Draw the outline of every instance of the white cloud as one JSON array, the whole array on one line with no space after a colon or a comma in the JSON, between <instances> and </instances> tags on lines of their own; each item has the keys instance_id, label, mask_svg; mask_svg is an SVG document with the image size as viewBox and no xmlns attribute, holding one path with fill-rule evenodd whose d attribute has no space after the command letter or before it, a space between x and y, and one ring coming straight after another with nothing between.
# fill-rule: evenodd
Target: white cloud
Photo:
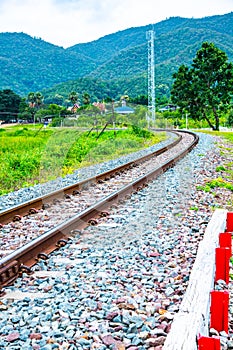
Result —
<instances>
[{"instance_id":1,"label":"white cloud","mask_svg":"<svg viewBox=\"0 0 233 350\"><path fill-rule=\"evenodd\" d=\"M23 32L33 36L40 37L45 40L56 45L67 47L82 42L86 42L94 40L100 37L123 29L155 23L172 16L191 17L201 17L222 14L230 12L233 4L233 0L190 0L164 0L160 3L155 0L143 0L143 2L138 2L134 0L98 0L42 0L38 1L32 0L0 0L0 32Z\"/></svg>"}]
</instances>

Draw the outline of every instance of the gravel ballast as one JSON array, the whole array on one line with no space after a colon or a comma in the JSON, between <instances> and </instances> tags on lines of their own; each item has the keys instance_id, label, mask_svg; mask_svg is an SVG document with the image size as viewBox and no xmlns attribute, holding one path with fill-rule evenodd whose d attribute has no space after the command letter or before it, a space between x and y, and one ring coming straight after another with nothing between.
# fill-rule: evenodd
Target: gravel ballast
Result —
<instances>
[{"instance_id":1,"label":"gravel ballast","mask_svg":"<svg viewBox=\"0 0 233 350\"><path fill-rule=\"evenodd\" d=\"M120 205L111 209L109 217L103 218L98 226L90 226L76 234L68 245L52 255L48 261L40 261L34 268L35 274L30 276L24 275L13 286L6 288L6 296L0 299L0 349L43 349L112 349L125 350L162 349L166 336L170 329L174 315L178 310L187 286L198 245L215 208L232 208L232 192L222 189L214 189L216 193L197 191L196 186L202 186L205 181L219 176L215 168L223 163L216 144L216 139L210 136L200 134L200 140L197 147L174 167ZM230 323L230 336L224 339L224 349L230 349L232 328ZM16 289L21 291L14 295Z\"/></svg>"}]
</instances>

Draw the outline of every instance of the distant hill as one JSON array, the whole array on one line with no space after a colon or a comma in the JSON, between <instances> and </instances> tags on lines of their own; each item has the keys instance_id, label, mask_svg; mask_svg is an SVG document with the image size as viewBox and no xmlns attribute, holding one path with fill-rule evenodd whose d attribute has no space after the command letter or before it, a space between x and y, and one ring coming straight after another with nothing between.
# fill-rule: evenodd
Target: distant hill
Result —
<instances>
[{"instance_id":1,"label":"distant hill","mask_svg":"<svg viewBox=\"0 0 233 350\"><path fill-rule=\"evenodd\" d=\"M108 35L88 43L75 45L66 49L46 42L38 38L33 38L23 33L0 33L0 89L9 88L22 96L26 95L31 91L42 91L46 98L52 100L54 95L59 94L66 98L72 89L79 93L88 92L93 99L109 96L114 98L126 92L132 97L142 94L147 94L147 46L146 31L153 29L151 25L139 27L131 28ZM152 25L155 32L155 52L156 86L169 89L172 83L172 75L182 63L190 64L203 41L210 41L226 53L230 61L233 61L233 12L225 15L206 17L199 19L190 19L178 17L173 17Z\"/></svg>"},{"instance_id":2,"label":"distant hill","mask_svg":"<svg viewBox=\"0 0 233 350\"><path fill-rule=\"evenodd\" d=\"M20 94L26 94L31 91L37 91L58 83L84 76L94 70L97 65L90 58L73 52L69 52L62 48L51 44L23 33L0 33L0 88L10 88Z\"/></svg>"}]
</instances>

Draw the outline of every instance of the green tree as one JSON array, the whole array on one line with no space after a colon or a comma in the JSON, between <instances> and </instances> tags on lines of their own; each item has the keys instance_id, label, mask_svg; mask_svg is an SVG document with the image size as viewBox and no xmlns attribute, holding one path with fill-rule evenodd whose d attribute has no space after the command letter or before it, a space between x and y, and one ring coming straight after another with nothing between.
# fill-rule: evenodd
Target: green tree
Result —
<instances>
[{"instance_id":1,"label":"green tree","mask_svg":"<svg viewBox=\"0 0 233 350\"><path fill-rule=\"evenodd\" d=\"M133 98L131 98L131 102L136 104L145 105L147 106L148 104L148 96L146 95L139 95Z\"/></svg>"},{"instance_id":2,"label":"green tree","mask_svg":"<svg viewBox=\"0 0 233 350\"><path fill-rule=\"evenodd\" d=\"M209 126L214 130L219 130L219 120L221 112L227 109L231 101L231 96L233 92L233 64L228 62L228 59L226 53L217 48L213 43L204 42L201 47L201 49L197 51L196 55L190 68L184 65L180 66L177 73L173 74L174 82L171 93L172 102L180 107L181 112L189 112L191 118L198 120L206 120Z\"/></svg>"},{"instance_id":3,"label":"green tree","mask_svg":"<svg viewBox=\"0 0 233 350\"><path fill-rule=\"evenodd\" d=\"M73 91L69 94L69 98L68 96L69 99L72 103L74 105L77 103L79 98L77 92Z\"/></svg>"},{"instance_id":4,"label":"green tree","mask_svg":"<svg viewBox=\"0 0 233 350\"><path fill-rule=\"evenodd\" d=\"M86 92L84 92L82 97L83 99L83 104L85 105L89 105L90 103L90 95Z\"/></svg>"},{"instance_id":5,"label":"green tree","mask_svg":"<svg viewBox=\"0 0 233 350\"><path fill-rule=\"evenodd\" d=\"M22 98L11 90L10 89L6 89L2 91L0 91L0 116L1 120L3 120L7 121L11 119L13 119L17 120L17 116L19 112L20 106L21 100L22 102Z\"/></svg>"},{"instance_id":6,"label":"green tree","mask_svg":"<svg viewBox=\"0 0 233 350\"><path fill-rule=\"evenodd\" d=\"M39 92L36 92L35 96L36 94L36 103L37 109L40 109L42 107L43 103L43 99L44 99L43 95Z\"/></svg>"},{"instance_id":7,"label":"green tree","mask_svg":"<svg viewBox=\"0 0 233 350\"><path fill-rule=\"evenodd\" d=\"M28 99L31 114L34 121L35 123L35 116L37 111L42 107L43 103L43 95L39 92L30 92L27 97L27 101Z\"/></svg>"},{"instance_id":8,"label":"green tree","mask_svg":"<svg viewBox=\"0 0 233 350\"><path fill-rule=\"evenodd\" d=\"M233 128L233 111L232 109L227 117L227 126Z\"/></svg>"},{"instance_id":9,"label":"green tree","mask_svg":"<svg viewBox=\"0 0 233 350\"><path fill-rule=\"evenodd\" d=\"M64 97L63 96L59 94L55 94L53 103L61 106L63 103Z\"/></svg>"},{"instance_id":10,"label":"green tree","mask_svg":"<svg viewBox=\"0 0 233 350\"><path fill-rule=\"evenodd\" d=\"M43 95L39 92L30 92L27 97L27 99L30 105L30 107L38 109L42 106L43 102Z\"/></svg>"},{"instance_id":11,"label":"green tree","mask_svg":"<svg viewBox=\"0 0 233 350\"><path fill-rule=\"evenodd\" d=\"M27 100L24 96L21 101L19 107L19 111L20 113L18 115L19 119L25 120L29 120L31 117L31 113L30 108L27 102Z\"/></svg>"}]
</instances>

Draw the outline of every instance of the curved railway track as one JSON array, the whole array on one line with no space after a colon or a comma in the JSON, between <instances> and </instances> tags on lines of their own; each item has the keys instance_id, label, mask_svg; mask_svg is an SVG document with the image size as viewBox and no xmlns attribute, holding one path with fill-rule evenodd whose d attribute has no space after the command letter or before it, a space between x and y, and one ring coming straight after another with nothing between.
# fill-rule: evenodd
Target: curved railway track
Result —
<instances>
[{"instance_id":1,"label":"curved railway track","mask_svg":"<svg viewBox=\"0 0 233 350\"><path fill-rule=\"evenodd\" d=\"M107 210L114 204L121 201L133 192L138 191L149 182L173 166L182 158L195 147L198 142L198 137L195 133L187 132L175 132L178 136L176 140L169 145L153 153L86 180L23 204L0 213L0 218L2 226L2 230L8 232L18 228L23 230L24 234L21 233L22 239L19 243L18 247L12 246L9 252L6 248L6 254L2 251L2 257L0 261L0 292L4 286L11 284L23 271L31 272L31 267L40 259L46 259L49 253L65 245L72 235L72 233L83 228L88 225L94 225L101 216L108 215ZM31 223L36 227L37 237L32 237L28 234L27 223L28 218ZM37 224L35 224L35 216L38 216L39 223L43 220L46 224L43 228L39 229ZM73 212L69 212L70 202L78 202L78 206L74 206ZM60 217L60 221L50 220L54 217ZM25 235L29 239L26 243L24 239ZM64 217L63 212L69 213ZM53 207L54 204L53 214L50 213ZM88 199L84 199L86 194ZM16 230L14 236L18 234ZM110 188L106 191L107 186ZM65 206L66 201L68 205Z\"/></svg>"},{"instance_id":2,"label":"curved railway track","mask_svg":"<svg viewBox=\"0 0 233 350\"><path fill-rule=\"evenodd\" d=\"M87 188L96 183L99 183L120 174L121 173L133 168L152 158L152 157L156 157L162 154L176 146L182 139L182 134L177 132L173 132L177 137L175 140L166 146L154 152L132 161L123 164L117 167L92 177L90 177L84 180L58 190L39 197L33 199L0 212L0 226L14 220L16 221L20 219L24 215L32 214L37 209L45 207L50 203L57 200L62 199L67 196L72 195L76 195L80 191Z\"/></svg>"}]
</instances>

